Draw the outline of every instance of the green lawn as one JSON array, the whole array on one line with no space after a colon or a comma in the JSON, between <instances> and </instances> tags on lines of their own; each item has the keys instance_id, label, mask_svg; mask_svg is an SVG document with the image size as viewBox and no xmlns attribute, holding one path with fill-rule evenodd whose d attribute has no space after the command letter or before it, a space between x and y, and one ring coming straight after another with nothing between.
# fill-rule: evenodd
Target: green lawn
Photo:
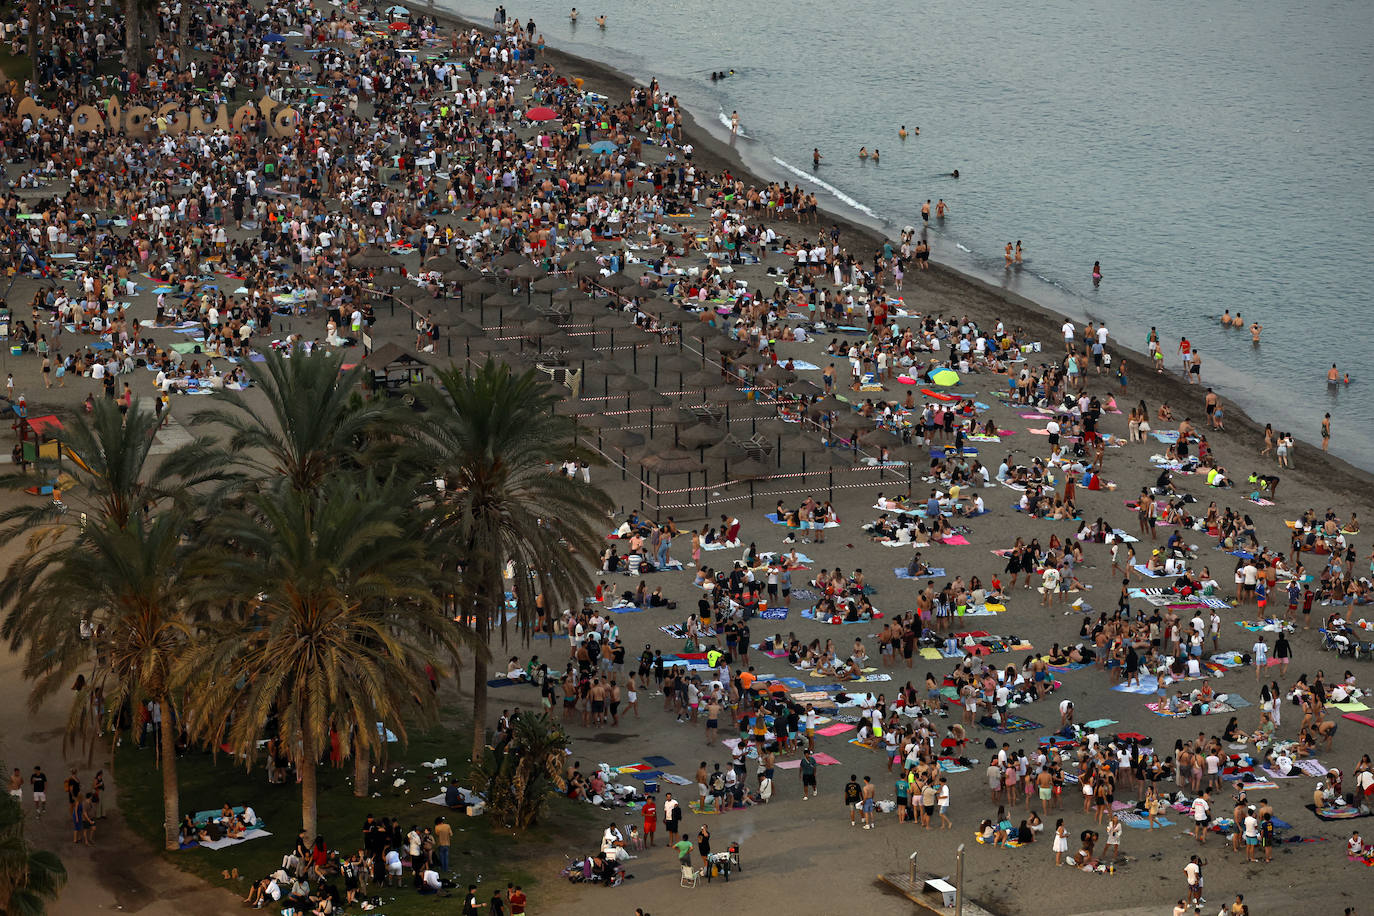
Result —
<instances>
[{"instance_id":1,"label":"green lawn","mask_svg":"<svg viewBox=\"0 0 1374 916\"><path fill-rule=\"evenodd\" d=\"M468 882L478 882L480 901L509 881L521 884L534 899L533 887L556 876L565 852L584 848L595 830L593 808L555 797L542 823L521 837L494 827L485 816L470 818L421 801L440 792L437 772L417 764L445 756L453 766L436 771L455 773L466 787L467 763L459 759L468 742L466 733L440 729L412 735L407 748L393 743L386 772L379 771L370 790L381 797L355 798L352 793L351 768L319 770L319 831L334 850L353 852L360 847L361 827L367 814L401 819L404 827L432 825L436 816L446 814L455 831L450 860L451 874L461 891L451 899L418 896L410 887L408 872L405 887L379 889L389 916L454 912ZM249 773L226 757L197 753L178 759L181 813L249 802L273 835L216 851L198 848L161 854L176 866L244 896L251 882L279 867L282 855L292 846L300 823L300 795L297 785L269 785L261 768ZM161 784L151 747L141 750L127 742L119 750L115 767L121 810L131 826L155 849L162 850ZM241 880L224 880L222 871L237 867ZM397 789L392 784L399 776L407 782Z\"/></svg>"}]
</instances>

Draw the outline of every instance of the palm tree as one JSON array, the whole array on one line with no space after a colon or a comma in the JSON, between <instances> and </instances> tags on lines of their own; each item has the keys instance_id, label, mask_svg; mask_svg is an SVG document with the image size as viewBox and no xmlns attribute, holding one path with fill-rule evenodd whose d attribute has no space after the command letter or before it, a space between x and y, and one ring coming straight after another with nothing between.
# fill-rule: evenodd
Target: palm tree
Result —
<instances>
[{"instance_id":1,"label":"palm tree","mask_svg":"<svg viewBox=\"0 0 1374 916\"><path fill-rule=\"evenodd\" d=\"M224 484L244 486L276 485L279 480L302 493L319 485L329 473L358 461L375 434L404 419L385 401L364 402L357 392L363 370L359 367L343 371L343 355L297 350L289 354L270 350L262 363L248 362L243 367L253 382L253 392L267 397L267 410L263 410L238 391L218 389L211 398L216 405L193 415L191 426L221 426L228 434L226 438L202 437L180 448L164 465L165 469L190 481L216 480Z\"/></svg>"},{"instance_id":2,"label":"palm tree","mask_svg":"<svg viewBox=\"0 0 1374 916\"><path fill-rule=\"evenodd\" d=\"M34 681L30 699L35 705L53 694L73 675L90 665L90 678L74 698L68 724L69 736L91 727L89 696L99 686L110 710L118 710L122 704L154 699L163 711L161 745L167 847L175 849L179 816L169 661L186 639L183 610L175 583L179 577L179 541L187 526L177 510L155 520L148 514L160 505L176 506L181 491L152 481L149 458L158 424L155 414L136 401L125 415L112 400L100 400L89 416L78 416L56 435L65 454L63 502L22 503L0 513L0 544L24 538L23 548L0 581L0 607L8 612L0 632L15 651L26 650L25 676ZM105 636L97 659L90 642L81 638L83 620L91 630L100 628ZM34 483L32 475L12 474L0 479L0 485L14 490Z\"/></svg>"},{"instance_id":3,"label":"palm tree","mask_svg":"<svg viewBox=\"0 0 1374 916\"><path fill-rule=\"evenodd\" d=\"M54 901L67 879L66 871L59 858L52 852L33 849L24 837L24 818L21 806L12 797L6 796L0 800L0 913L9 916L43 916L48 902Z\"/></svg>"},{"instance_id":4,"label":"palm tree","mask_svg":"<svg viewBox=\"0 0 1374 916\"><path fill-rule=\"evenodd\" d=\"M53 549L27 553L16 561L0 590L0 602L8 610L0 632L14 651L25 650L24 678L33 682L30 700L35 707L59 690L79 672L89 676L74 698L68 725L69 734L91 725L92 694L98 689L111 712L151 699L161 710L159 741L163 787L165 845L170 851L178 848L179 803L175 745L177 733L172 672L174 661L192 639L183 599L184 536L189 528L182 513L172 510L148 518L139 512L123 527L108 519L92 520L78 536L55 536Z\"/></svg>"},{"instance_id":5,"label":"palm tree","mask_svg":"<svg viewBox=\"0 0 1374 916\"><path fill-rule=\"evenodd\" d=\"M567 749L571 746L571 740L546 712L520 714L513 720L511 739L500 746L487 748L473 772L483 790L489 814L499 822L522 831L535 824L545 808L550 791L566 789L563 773Z\"/></svg>"},{"instance_id":6,"label":"palm tree","mask_svg":"<svg viewBox=\"0 0 1374 916\"><path fill-rule=\"evenodd\" d=\"M179 492L150 480L149 456L160 423L153 411L141 409L141 402L136 399L126 414L112 400L97 400L89 416L78 416L54 434L68 460L62 465L63 479L70 477L75 483L62 489L63 502L18 505L0 513L0 525L8 526L0 538L7 540L26 530L93 517L109 520L120 528L126 525L135 512L151 508ZM0 477L0 486L14 490L33 486L33 475L17 473ZM73 514L63 519L69 508Z\"/></svg>"},{"instance_id":7,"label":"palm tree","mask_svg":"<svg viewBox=\"0 0 1374 916\"><path fill-rule=\"evenodd\" d=\"M423 395L430 409L416 431L421 443L415 459L428 465L449 484L435 518L435 532L453 548L454 562L447 569L463 612L485 645L497 630L504 645L507 639L505 564L514 565L513 588L517 623L527 639L535 616L536 596L542 594L548 607L580 602L593 586L587 565L578 558L595 556L602 538L599 529L611 506L610 498L599 489L550 470L571 453L571 420L553 415L555 396L532 369L516 376L507 365L489 361L470 376L453 367L438 373L442 391L431 389ZM486 742L486 678L489 650L474 652L474 729L471 760L479 761Z\"/></svg>"},{"instance_id":8,"label":"palm tree","mask_svg":"<svg viewBox=\"0 0 1374 916\"><path fill-rule=\"evenodd\" d=\"M177 670L193 683L187 695L193 714L193 733L215 746L227 743L251 765L258 741L273 722L302 777L302 825L311 836L316 832L316 766L328 746L330 728L354 734L355 747L376 754L388 728L405 741L407 714L416 711L426 721L436 720L436 705L423 669L458 657L464 634L444 615L430 588L431 573L407 498L413 491L412 481L376 481L361 474L334 474L312 489L251 494L241 508L222 513L210 526L197 566L197 595L217 602L234 595L253 606L252 618L209 627L208 638L183 656Z\"/></svg>"}]
</instances>

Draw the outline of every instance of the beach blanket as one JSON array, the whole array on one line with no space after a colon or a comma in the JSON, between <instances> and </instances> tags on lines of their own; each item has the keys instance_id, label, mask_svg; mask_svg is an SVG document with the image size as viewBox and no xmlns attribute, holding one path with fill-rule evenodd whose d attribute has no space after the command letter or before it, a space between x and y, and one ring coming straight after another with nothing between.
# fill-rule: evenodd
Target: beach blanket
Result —
<instances>
[{"instance_id":1,"label":"beach blanket","mask_svg":"<svg viewBox=\"0 0 1374 916\"><path fill-rule=\"evenodd\" d=\"M1118 813L1118 819L1124 826L1134 829L1152 829L1147 816L1136 812ZM1172 827L1175 823L1162 816L1155 816L1155 827Z\"/></svg>"},{"instance_id":2,"label":"beach blanket","mask_svg":"<svg viewBox=\"0 0 1374 916\"><path fill-rule=\"evenodd\" d=\"M854 730L857 726L841 723L836 723L817 730L817 734L828 737L834 736Z\"/></svg>"},{"instance_id":3,"label":"beach blanket","mask_svg":"<svg viewBox=\"0 0 1374 916\"><path fill-rule=\"evenodd\" d=\"M1139 564L1132 565L1132 567L1136 572L1145 577L1150 578L1168 578L1163 572L1157 573L1150 570L1145 565Z\"/></svg>"},{"instance_id":4,"label":"beach blanket","mask_svg":"<svg viewBox=\"0 0 1374 916\"><path fill-rule=\"evenodd\" d=\"M785 607L770 607L759 614L760 619L771 620L784 620L787 618L789 609Z\"/></svg>"},{"instance_id":5,"label":"beach blanket","mask_svg":"<svg viewBox=\"0 0 1374 916\"><path fill-rule=\"evenodd\" d=\"M1341 717L1367 726L1374 727L1374 718L1360 713L1346 713Z\"/></svg>"},{"instance_id":6,"label":"beach blanket","mask_svg":"<svg viewBox=\"0 0 1374 916\"><path fill-rule=\"evenodd\" d=\"M1295 767L1304 773L1315 778L1324 778L1327 774L1329 768L1323 764L1316 758L1309 758L1295 761Z\"/></svg>"},{"instance_id":7,"label":"beach blanket","mask_svg":"<svg viewBox=\"0 0 1374 916\"><path fill-rule=\"evenodd\" d=\"M909 574L906 567L898 567L893 570L896 577L900 579L916 580L930 578L944 577L947 574L945 568L930 567L925 574L914 576Z\"/></svg>"},{"instance_id":8,"label":"beach blanket","mask_svg":"<svg viewBox=\"0 0 1374 916\"><path fill-rule=\"evenodd\" d=\"M769 521L776 525L787 526L787 521L781 518L775 513L770 513L765 516ZM832 528L839 527L839 522L826 522L824 528ZM807 528L815 528L814 524L809 524ZM804 529L796 529L799 530L806 530Z\"/></svg>"},{"instance_id":9,"label":"beach blanket","mask_svg":"<svg viewBox=\"0 0 1374 916\"><path fill-rule=\"evenodd\" d=\"M215 841L198 841L198 847L214 850L218 850L267 836L271 836L270 832L256 827L247 831L242 837L234 838L226 838Z\"/></svg>"},{"instance_id":10,"label":"beach blanket","mask_svg":"<svg viewBox=\"0 0 1374 916\"><path fill-rule=\"evenodd\" d=\"M1313 812L1320 820L1343 820L1360 818L1370 816L1364 813L1358 808L1348 805L1341 805L1332 807L1318 808L1314 805L1309 803L1304 807Z\"/></svg>"},{"instance_id":11,"label":"beach blanket","mask_svg":"<svg viewBox=\"0 0 1374 916\"><path fill-rule=\"evenodd\" d=\"M1005 725L999 724L990 729L994 732L1000 734L1009 734L1022 731L1037 730L1044 728L1042 724L1014 715L1008 715Z\"/></svg>"},{"instance_id":12,"label":"beach blanket","mask_svg":"<svg viewBox=\"0 0 1374 916\"><path fill-rule=\"evenodd\" d=\"M1157 693L1159 689L1158 679L1151 675L1142 674L1139 678L1139 683L1135 685L1124 683L1111 687L1115 691L1145 695Z\"/></svg>"}]
</instances>

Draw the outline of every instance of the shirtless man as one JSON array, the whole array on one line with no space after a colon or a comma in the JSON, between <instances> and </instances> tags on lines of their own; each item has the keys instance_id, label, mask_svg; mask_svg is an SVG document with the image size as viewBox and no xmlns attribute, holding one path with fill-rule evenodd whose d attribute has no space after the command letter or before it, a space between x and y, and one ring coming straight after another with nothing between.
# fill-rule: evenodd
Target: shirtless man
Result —
<instances>
[{"instance_id":1,"label":"shirtless man","mask_svg":"<svg viewBox=\"0 0 1374 916\"><path fill-rule=\"evenodd\" d=\"M1339 373L1336 364L1333 364L1327 375L1327 379L1328 383L1337 383L1340 379Z\"/></svg>"},{"instance_id":2,"label":"shirtless man","mask_svg":"<svg viewBox=\"0 0 1374 916\"><path fill-rule=\"evenodd\" d=\"M595 726L602 726L605 721L605 711L607 695L607 690L600 679L595 679L591 687L589 696L590 700L591 724Z\"/></svg>"},{"instance_id":3,"label":"shirtless man","mask_svg":"<svg viewBox=\"0 0 1374 916\"><path fill-rule=\"evenodd\" d=\"M818 167L823 157L819 152L818 148L813 148L813 167Z\"/></svg>"},{"instance_id":4,"label":"shirtless man","mask_svg":"<svg viewBox=\"0 0 1374 916\"><path fill-rule=\"evenodd\" d=\"M1228 308L1224 313L1220 320L1223 327L1230 327L1231 323L1231 315Z\"/></svg>"},{"instance_id":5,"label":"shirtless man","mask_svg":"<svg viewBox=\"0 0 1374 916\"><path fill-rule=\"evenodd\" d=\"M1205 410L1208 416L1210 422L1211 428L1217 428L1217 424L1215 415L1219 400L1218 396L1209 386L1205 399Z\"/></svg>"},{"instance_id":6,"label":"shirtless man","mask_svg":"<svg viewBox=\"0 0 1374 916\"><path fill-rule=\"evenodd\" d=\"M1200 355L1200 351L1194 349L1192 353L1192 364L1190 370L1190 384L1200 384L1200 374L1202 361Z\"/></svg>"},{"instance_id":7,"label":"shirtless man","mask_svg":"<svg viewBox=\"0 0 1374 916\"><path fill-rule=\"evenodd\" d=\"M1040 772L1036 778L1037 791L1042 807L1042 815L1047 816L1053 796L1053 776L1047 768Z\"/></svg>"},{"instance_id":8,"label":"shirtless man","mask_svg":"<svg viewBox=\"0 0 1374 916\"><path fill-rule=\"evenodd\" d=\"M1262 330L1262 326L1257 322L1252 322L1249 329L1252 339L1252 344L1257 345L1260 343L1260 338Z\"/></svg>"},{"instance_id":9,"label":"shirtless man","mask_svg":"<svg viewBox=\"0 0 1374 916\"><path fill-rule=\"evenodd\" d=\"M928 199L922 207L921 210L922 219L924 224L928 226L931 210L931 201Z\"/></svg>"},{"instance_id":10,"label":"shirtless man","mask_svg":"<svg viewBox=\"0 0 1374 916\"><path fill-rule=\"evenodd\" d=\"M577 8L573 7L571 10L569 16L570 22L576 23L579 15Z\"/></svg>"}]
</instances>

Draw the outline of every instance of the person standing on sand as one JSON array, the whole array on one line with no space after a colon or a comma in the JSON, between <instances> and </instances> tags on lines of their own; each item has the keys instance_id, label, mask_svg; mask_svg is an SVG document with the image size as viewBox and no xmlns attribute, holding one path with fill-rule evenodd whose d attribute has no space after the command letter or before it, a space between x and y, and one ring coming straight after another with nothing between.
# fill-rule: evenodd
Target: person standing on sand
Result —
<instances>
[{"instance_id":1,"label":"person standing on sand","mask_svg":"<svg viewBox=\"0 0 1374 916\"><path fill-rule=\"evenodd\" d=\"M1329 412L1324 415L1321 426L1322 444L1322 450L1327 452L1331 436L1331 416Z\"/></svg>"}]
</instances>

